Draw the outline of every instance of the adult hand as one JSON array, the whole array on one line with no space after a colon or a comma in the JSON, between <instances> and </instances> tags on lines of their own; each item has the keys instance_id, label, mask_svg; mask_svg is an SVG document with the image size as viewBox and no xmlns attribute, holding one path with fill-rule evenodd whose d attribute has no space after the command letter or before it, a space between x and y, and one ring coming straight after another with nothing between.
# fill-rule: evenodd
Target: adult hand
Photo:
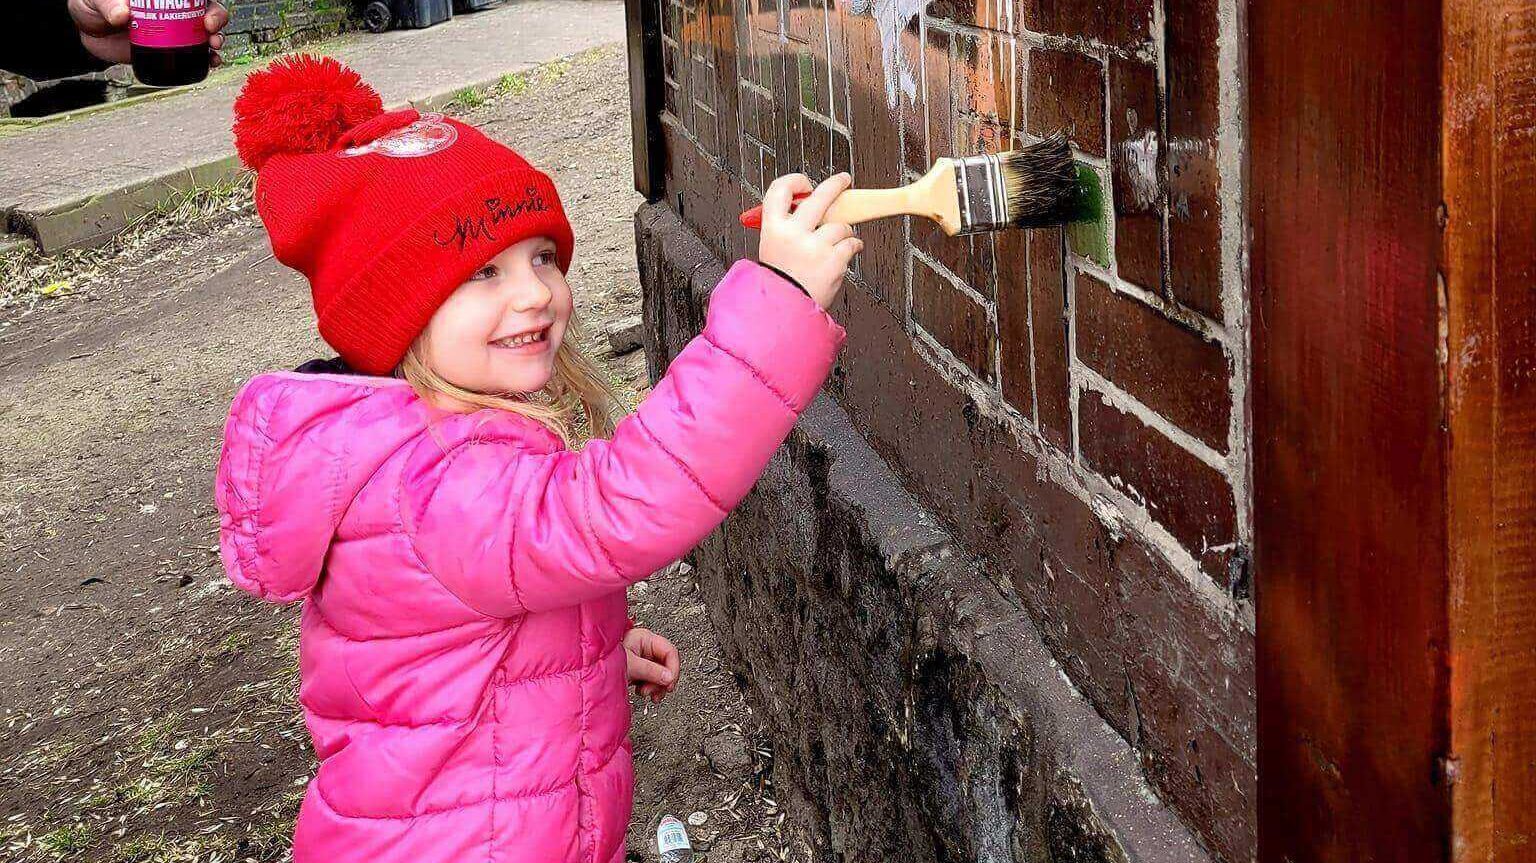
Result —
<instances>
[{"instance_id":1,"label":"adult hand","mask_svg":"<svg viewBox=\"0 0 1536 863\"><path fill-rule=\"evenodd\" d=\"M836 175L821 184L791 212L790 207L793 195L813 189L809 179L803 174L785 175L774 180L764 194L758 260L786 273L799 283L823 309L829 308L839 293L848 267L854 255L863 249L863 241L855 237L849 224L822 221L837 196L851 186L851 177L845 172Z\"/></svg>"},{"instance_id":2,"label":"adult hand","mask_svg":"<svg viewBox=\"0 0 1536 863\"><path fill-rule=\"evenodd\" d=\"M80 33L82 44L91 54L104 61L112 63L125 63L130 61L130 47L128 35L130 12L127 0L67 0L69 11ZM205 26L210 35L210 46L214 53L210 63L216 66L222 61L218 52L224 41L221 31L228 23L229 15L223 5L209 1L204 20Z\"/></svg>"}]
</instances>

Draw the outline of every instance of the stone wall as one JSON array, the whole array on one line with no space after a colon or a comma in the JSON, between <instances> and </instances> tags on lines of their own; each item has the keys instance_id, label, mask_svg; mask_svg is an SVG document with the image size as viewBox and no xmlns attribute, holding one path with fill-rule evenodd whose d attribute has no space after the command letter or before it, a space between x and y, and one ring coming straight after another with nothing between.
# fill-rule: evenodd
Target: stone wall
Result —
<instances>
[{"instance_id":1,"label":"stone wall","mask_svg":"<svg viewBox=\"0 0 1536 863\"><path fill-rule=\"evenodd\" d=\"M356 11L351 0L232 0L228 4L231 14L231 20L225 31L226 41L225 55L232 58L253 53L276 53L306 42L328 37L356 27Z\"/></svg>"},{"instance_id":2,"label":"stone wall","mask_svg":"<svg viewBox=\"0 0 1536 863\"><path fill-rule=\"evenodd\" d=\"M833 314L849 328L849 341L828 389L862 437L945 528L1027 610L1047 649L1083 697L1135 752L1151 785L1219 860L1249 860L1255 849L1254 618L1248 565L1252 518L1248 489L1248 320L1242 257L1241 17L1233 0L1018 0L1012 3L903 0L857 0L829 5L811 0L660 0L665 203L721 263L753 252L754 237L735 223L775 175L800 170L816 178L849 169L860 187L909 183L940 156L1008 149L1062 126L1072 129L1076 157L1095 179L1105 205L1101 220L1068 228L950 239L925 220L889 220L860 227L867 248Z\"/></svg>"}]
</instances>

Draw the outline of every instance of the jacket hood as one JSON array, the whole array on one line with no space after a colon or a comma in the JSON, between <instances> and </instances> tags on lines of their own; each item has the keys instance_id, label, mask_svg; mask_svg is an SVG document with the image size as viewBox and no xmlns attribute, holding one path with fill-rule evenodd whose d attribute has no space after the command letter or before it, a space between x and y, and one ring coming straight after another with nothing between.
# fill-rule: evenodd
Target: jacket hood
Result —
<instances>
[{"instance_id":1,"label":"jacket hood","mask_svg":"<svg viewBox=\"0 0 1536 863\"><path fill-rule=\"evenodd\" d=\"M242 589L269 601L285 603L302 599L317 585L334 534L352 500L388 457L425 430L432 416L409 384L395 379L347 375L283 373L263 374L246 383L234 400L225 426L223 446L215 482L215 496L220 516L220 553L231 580Z\"/></svg>"}]
</instances>

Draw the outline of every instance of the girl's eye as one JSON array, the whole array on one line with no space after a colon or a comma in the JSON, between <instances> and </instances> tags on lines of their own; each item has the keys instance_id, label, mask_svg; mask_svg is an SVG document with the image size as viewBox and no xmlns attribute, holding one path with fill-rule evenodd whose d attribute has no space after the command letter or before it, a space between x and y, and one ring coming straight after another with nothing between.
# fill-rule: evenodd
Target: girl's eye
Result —
<instances>
[{"instance_id":1,"label":"girl's eye","mask_svg":"<svg viewBox=\"0 0 1536 863\"><path fill-rule=\"evenodd\" d=\"M497 272L494 266L488 265L478 270L471 276L471 280L481 280L493 278Z\"/></svg>"},{"instance_id":2,"label":"girl's eye","mask_svg":"<svg viewBox=\"0 0 1536 863\"><path fill-rule=\"evenodd\" d=\"M540 266L553 265L556 261L556 253L551 250L546 250L535 256L535 265Z\"/></svg>"}]
</instances>

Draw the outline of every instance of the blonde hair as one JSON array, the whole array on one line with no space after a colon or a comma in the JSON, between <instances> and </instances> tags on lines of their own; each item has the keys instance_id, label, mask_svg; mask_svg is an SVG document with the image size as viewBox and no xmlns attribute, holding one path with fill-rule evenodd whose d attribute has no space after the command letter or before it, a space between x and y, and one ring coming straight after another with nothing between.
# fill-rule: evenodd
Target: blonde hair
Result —
<instances>
[{"instance_id":1,"label":"blonde hair","mask_svg":"<svg viewBox=\"0 0 1536 863\"><path fill-rule=\"evenodd\" d=\"M426 333L422 334L411 346L396 371L396 376L405 379L423 399L435 393L482 408L518 413L545 425L571 447L587 438L611 436L623 406L603 374L578 346L579 333L574 318L568 321L562 341L556 350L552 378L544 388L534 393L481 393L459 387L435 372L425 361Z\"/></svg>"}]
</instances>

